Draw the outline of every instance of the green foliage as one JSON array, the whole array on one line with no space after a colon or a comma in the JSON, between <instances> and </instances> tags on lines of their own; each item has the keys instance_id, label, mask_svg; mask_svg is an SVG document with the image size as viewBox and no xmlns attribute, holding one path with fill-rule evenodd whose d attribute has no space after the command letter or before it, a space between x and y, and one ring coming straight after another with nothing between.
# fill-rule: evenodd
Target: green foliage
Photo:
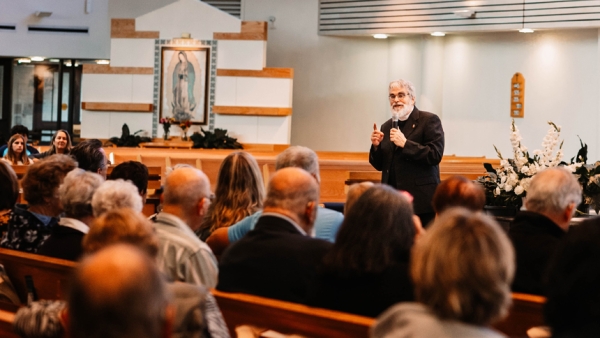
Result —
<instances>
[{"instance_id":1,"label":"green foliage","mask_svg":"<svg viewBox=\"0 0 600 338\"><path fill-rule=\"evenodd\" d=\"M109 139L109 142L119 147L138 147L140 143L145 142L152 142L151 138L139 136L138 133L144 132L141 130L136 131L133 135L131 134L128 126L125 123L122 128L122 133L121 137L113 137Z\"/></svg>"},{"instance_id":2,"label":"green foliage","mask_svg":"<svg viewBox=\"0 0 600 338\"><path fill-rule=\"evenodd\" d=\"M217 128L212 132L201 128L202 133L195 132L190 138L193 142L193 148L216 149L243 149L242 145L238 142L236 138L232 138L227 135L227 130Z\"/></svg>"}]
</instances>

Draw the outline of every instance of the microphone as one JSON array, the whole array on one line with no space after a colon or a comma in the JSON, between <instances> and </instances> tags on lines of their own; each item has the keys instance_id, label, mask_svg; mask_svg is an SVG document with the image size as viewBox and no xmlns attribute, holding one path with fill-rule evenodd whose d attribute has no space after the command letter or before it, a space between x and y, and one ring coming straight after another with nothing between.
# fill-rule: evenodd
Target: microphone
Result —
<instances>
[{"instance_id":1,"label":"microphone","mask_svg":"<svg viewBox=\"0 0 600 338\"><path fill-rule=\"evenodd\" d=\"M397 129L398 127L398 118L399 120L398 114L394 113L393 115L392 113L392 128Z\"/></svg>"}]
</instances>

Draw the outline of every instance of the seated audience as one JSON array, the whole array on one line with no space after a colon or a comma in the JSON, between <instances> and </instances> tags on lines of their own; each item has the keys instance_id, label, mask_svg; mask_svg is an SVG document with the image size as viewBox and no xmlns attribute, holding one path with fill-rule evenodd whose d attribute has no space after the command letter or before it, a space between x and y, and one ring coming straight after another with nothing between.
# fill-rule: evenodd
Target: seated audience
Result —
<instances>
[{"instance_id":1,"label":"seated audience","mask_svg":"<svg viewBox=\"0 0 600 338\"><path fill-rule=\"evenodd\" d=\"M551 328L553 337L600 337L600 300L598 288L600 284L600 217L584 221L579 225L572 228L559 245L549 265L549 272L547 277L546 290L547 301L544 308L545 321Z\"/></svg>"},{"instance_id":2,"label":"seated audience","mask_svg":"<svg viewBox=\"0 0 600 338\"><path fill-rule=\"evenodd\" d=\"M0 161L0 239L4 235L11 212L14 207L19 196L19 190L18 179L12 167L7 162Z\"/></svg>"},{"instance_id":3,"label":"seated audience","mask_svg":"<svg viewBox=\"0 0 600 338\"><path fill-rule=\"evenodd\" d=\"M120 179L114 180L104 181L96 190L92 198L92 208L94 217L98 217L108 211L123 208L129 208L141 214L143 207L142 197L139 195L138 190L131 182Z\"/></svg>"},{"instance_id":4,"label":"seated audience","mask_svg":"<svg viewBox=\"0 0 600 338\"><path fill-rule=\"evenodd\" d=\"M1 242L2 247L23 251L35 253L39 247L49 236L53 227L58 223L58 217L63 210L58 195L58 189L67 173L76 168L76 164L68 155L53 155L46 159L33 164L27 170L21 183L25 200L30 204L28 205L17 204L11 214L6 233Z\"/></svg>"},{"instance_id":5,"label":"seated audience","mask_svg":"<svg viewBox=\"0 0 600 338\"><path fill-rule=\"evenodd\" d=\"M164 187L162 211L155 216L154 224L159 241L158 265L162 272L166 274L170 280L186 282L211 288L216 286L219 271L217 261L210 248L195 235L194 231L198 229L206 213L211 201L210 183L207 176L200 170L188 167L183 167L174 170L167 176Z\"/></svg>"},{"instance_id":6,"label":"seated audience","mask_svg":"<svg viewBox=\"0 0 600 338\"><path fill-rule=\"evenodd\" d=\"M486 202L485 192L482 186L462 176L454 175L441 182L436 189L432 202L435 213L438 215L450 207L463 207L473 211L482 211Z\"/></svg>"},{"instance_id":7,"label":"seated audience","mask_svg":"<svg viewBox=\"0 0 600 338\"><path fill-rule=\"evenodd\" d=\"M147 166L140 162L134 161L126 161L114 167L110 175L109 180L114 180L121 179L126 181L130 181L136 186L144 204L146 203L147 195L147 188L148 184L149 174Z\"/></svg>"},{"instance_id":8,"label":"seated audience","mask_svg":"<svg viewBox=\"0 0 600 338\"><path fill-rule=\"evenodd\" d=\"M104 338L131 337L161 338L170 336L170 331L173 324L173 311L169 306L170 298L162 276L150 258L140 250L130 245L118 244L102 250L88 257L77 267L68 295L66 322L68 336L72 338L89 338L100 337Z\"/></svg>"},{"instance_id":9,"label":"seated audience","mask_svg":"<svg viewBox=\"0 0 600 338\"><path fill-rule=\"evenodd\" d=\"M316 180L318 185L320 181L318 157L315 152L308 148L300 146L291 146L279 154L276 159L275 167L276 171L284 168L293 167L304 169ZM217 229L206 241L208 245L212 248L214 252L220 255L228 245L244 237L250 231L254 228L262 212L258 212L227 228ZM317 207L317 217L314 225L315 237L326 240L333 243L343 220L343 214L333 210Z\"/></svg>"},{"instance_id":10,"label":"seated audience","mask_svg":"<svg viewBox=\"0 0 600 338\"><path fill-rule=\"evenodd\" d=\"M82 254L82 239L89 232L89 227L94 219L92 208L92 198L96 190L103 183L103 179L99 175L79 169L75 169L67 174L63 183L58 190L59 198L64 210L64 217L61 217L58 225L54 227L50 236L39 248L38 254L75 261L79 259Z\"/></svg>"},{"instance_id":11,"label":"seated audience","mask_svg":"<svg viewBox=\"0 0 600 338\"><path fill-rule=\"evenodd\" d=\"M509 234L515 249L516 257L516 273L512 289L516 292L520 292L532 294L543 294L542 278L547 268L548 262L561 240L569 229L570 221L581 201L581 189L574 175L564 168L559 167L545 170L535 175L531 181L525 201L526 211L520 211L510 225Z\"/></svg>"},{"instance_id":12,"label":"seated audience","mask_svg":"<svg viewBox=\"0 0 600 338\"><path fill-rule=\"evenodd\" d=\"M319 194L319 187L316 180L307 172L298 168L286 168L276 171L269 184L263 212L256 225L255 229L227 249L223 255L219 267L220 271L218 289L224 291L245 293L299 303L305 303L308 287L314 276L317 266L331 246L330 242L310 237L316 216Z\"/></svg>"},{"instance_id":13,"label":"seated audience","mask_svg":"<svg viewBox=\"0 0 600 338\"><path fill-rule=\"evenodd\" d=\"M231 226L246 217L253 214L262 209L264 194L264 185L259 167L253 156L243 151L233 152L224 159L220 167L216 184L215 197L209 208L206 216L198 232L200 239L205 241L214 230Z\"/></svg>"},{"instance_id":14,"label":"seated audience","mask_svg":"<svg viewBox=\"0 0 600 338\"><path fill-rule=\"evenodd\" d=\"M25 148L25 142L24 137L19 134L15 134L9 139L7 153L2 159L3 160L12 165L28 165L34 162L27 156Z\"/></svg>"},{"instance_id":15,"label":"seated audience","mask_svg":"<svg viewBox=\"0 0 600 338\"><path fill-rule=\"evenodd\" d=\"M107 173L107 168L108 164L105 152L103 148L100 140L94 139L90 139L81 142L76 146L71 149L70 154L77 162L80 169L100 174L104 178L106 179Z\"/></svg>"},{"instance_id":16,"label":"seated audience","mask_svg":"<svg viewBox=\"0 0 600 338\"><path fill-rule=\"evenodd\" d=\"M50 150L37 154L31 156L35 159L42 159L55 154L69 154L72 147L71 137L67 131L63 129L59 129L61 130L56 131L52 137L51 141Z\"/></svg>"},{"instance_id":17,"label":"seated audience","mask_svg":"<svg viewBox=\"0 0 600 338\"><path fill-rule=\"evenodd\" d=\"M229 337L229 333L215 299L206 288L185 283L167 283L167 288L171 293L175 310L174 326L172 332L175 337ZM158 241L151 223L137 212L126 208L108 211L94 221L92 227L84 241L84 251L88 254L92 254L112 245L122 243L133 245L155 260L158 250ZM15 328L21 337L39 337L42 330L45 337L62 337L63 333L58 318L59 311L52 310L64 308L65 301L40 301L30 306L20 309L15 318ZM43 314L46 323L58 323L50 326L37 319Z\"/></svg>"},{"instance_id":18,"label":"seated audience","mask_svg":"<svg viewBox=\"0 0 600 338\"><path fill-rule=\"evenodd\" d=\"M11 137L17 134L21 135L24 139L24 143L26 147L26 152L27 156L38 154L40 152L36 148L27 144L29 135L29 129L22 125L14 125L10 130L10 137ZM5 145L0 146L0 157L4 157L7 153L8 149L8 144L3 144Z\"/></svg>"},{"instance_id":19,"label":"seated audience","mask_svg":"<svg viewBox=\"0 0 600 338\"><path fill-rule=\"evenodd\" d=\"M411 274L415 287L415 295L418 303L401 303L389 309L380 316L371 330L371 337L434 337L438 338L451 337L503 337L503 335L489 328L490 324L500 319L507 313L511 300L510 285L514 270L514 252L509 240L500 226L491 218L481 213L475 213L459 207L445 212L436 219L427 233L415 245L411 259Z\"/></svg>"},{"instance_id":20,"label":"seated audience","mask_svg":"<svg viewBox=\"0 0 600 338\"><path fill-rule=\"evenodd\" d=\"M416 234L412 206L408 199L396 190L386 185L376 185L365 192L347 212L332 249L325 256L317 274L317 278L310 290L308 304L310 305L368 316L375 317L395 303L414 300L413 286L408 273L410 251Z\"/></svg>"}]
</instances>

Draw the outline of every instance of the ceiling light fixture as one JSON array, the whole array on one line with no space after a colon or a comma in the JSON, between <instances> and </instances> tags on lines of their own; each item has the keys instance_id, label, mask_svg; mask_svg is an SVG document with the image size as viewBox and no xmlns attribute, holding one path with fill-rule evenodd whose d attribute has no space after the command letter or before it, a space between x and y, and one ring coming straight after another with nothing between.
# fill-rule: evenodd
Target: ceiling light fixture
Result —
<instances>
[{"instance_id":1,"label":"ceiling light fixture","mask_svg":"<svg viewBox=\"0 0 600 338\"><path fill-rule=\"evenodd\" d=\"M442 37L446 35L444 32L435 32L431 33L431 36Z\"/></svg>"},{"instance_id":2,"label":"ceiling light fixture","mask_svg":"<svg viewBox=\"0 0 600 338\"><path fill-rule=\"evenodd\" d=\"M20 63L31 63L31 60L28 58L20 58L22 59L18 59L17 62Z\"/></svg>"},{"instance_id":3,"label":"ceiling light fixture","mask_svg":"<svg viewBox=\"0 0 600 338\"><path fill-rule=\"evenodd\" d=\"M100 65L106 65L110 64L110 61L108 60L96 60L96 63Z\"/></svg>"},{"instance_id":4,"label":"ceiling light fixture","mask_svg":"<svg viewBox=\"0 0 600 338\"><path fill-rule=\"evenodd\" d=\"M376 39L387 39L388 37L388 35L386 34L375 34L372 36Z\"/></svg>"},{"instance_id":5,"label":"ceiling light fixture","mask_svg":"<svg viewBox=\"0 0 600 338\"><path fill-rule=\"evenodd\" d=\"M525 0L523 0L522 9L522 28L518 31L521 33L534 33L534 30L530 28L526 28L525 25Z\"/></svg>"},{"instance_id":6,"label":"ceiling light fixture","mask_svg":"<svg viewBox=\"0 0 600 338\"><path fill-rule=\"evenodd\" d=\"M534 30L530 28L523 28L518 31L521 33L534 33Z\"/></svg>"},{"instance_id":7,"label":"ceiling light fixture","mask_svg":"<svg viewBox=\"0 0 600 338\"><path fill-rule=\"evenodd\" d=\"M44 61L45 59L44 57L34 56L35 57L31 57L30 60L32 61L41 62L39 61Z\"/></svg>"}]
</instances>

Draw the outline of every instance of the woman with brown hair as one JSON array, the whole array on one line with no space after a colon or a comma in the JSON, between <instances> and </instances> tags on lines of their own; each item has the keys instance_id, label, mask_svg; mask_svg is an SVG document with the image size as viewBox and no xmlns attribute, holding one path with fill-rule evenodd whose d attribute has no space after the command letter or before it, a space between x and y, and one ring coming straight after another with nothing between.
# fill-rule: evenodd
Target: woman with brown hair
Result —
<instances>
[{"instance_id":1,"label":"woman with brown hair","mask_svg":"<svg viewBox=\"0 0 600 338\"><path fill-rule=\"evenodd\" d=\"M72 146L71 138L69 134L66 130L61 129L61 130L56 131L51 140L51 145L49 150L33 156L36 159L42 159L49 156L56 154L69 154L70 150L71 150Z\"/></svg>"},{"instance_id":2,"label":"woman with brown hair","mask_svg":"<svg viewBox=\"0 0 600 338\"><path fill-rule=\"evenodd\" d=\"M218 175L215 194L215 200L211 203L204 221L199 230L198 234L201 240L205 241L215 229L231 226L246 217L262 209L265 194L263 180L257 163L253 156L243 151L239 151L231 154L226 157L222 163Z\"/></svg>"},{"instance_id":3,"label":"woman with brown hair","mask_svg":"<svg viewBox=\"0 0 600 338\"><path fill-rule=\"evenodd\" d=\"M6 161L12 165L28 165L34 162L27 156L25 138L19 134L15 134L9 139L8 144L7 154L2 158Z\"/></svg>"}]
</instances>

